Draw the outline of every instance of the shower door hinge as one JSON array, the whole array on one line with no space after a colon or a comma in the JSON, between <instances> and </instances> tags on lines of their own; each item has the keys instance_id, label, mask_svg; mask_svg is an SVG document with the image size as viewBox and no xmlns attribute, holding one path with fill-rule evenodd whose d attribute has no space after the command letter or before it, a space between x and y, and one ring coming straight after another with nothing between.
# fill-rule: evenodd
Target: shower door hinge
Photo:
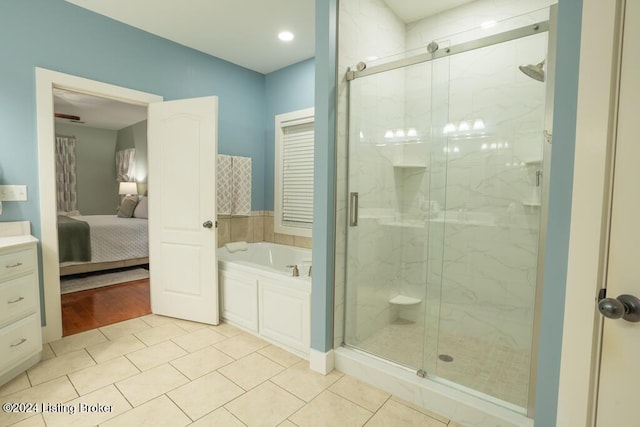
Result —
<instances>
[{"instance_id":1,"label":"shower door hinge","mask_svg":"<svg viewBox=\"0 0 640 427\"><path fill-rule=\"evenodd\" d=\"M355 72L351 71L347 71L345 75L347 81L350 81L354 79L355 77Z\"/></svg>"}]
</instances>

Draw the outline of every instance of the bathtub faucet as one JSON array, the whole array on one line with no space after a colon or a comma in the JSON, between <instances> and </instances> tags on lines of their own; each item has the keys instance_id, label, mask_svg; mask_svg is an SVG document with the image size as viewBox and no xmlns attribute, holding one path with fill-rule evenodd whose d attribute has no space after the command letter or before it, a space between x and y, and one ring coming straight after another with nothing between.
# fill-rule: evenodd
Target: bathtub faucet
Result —
<instances>
[{"instance_id":1,"label":"bathtub faucet","mask_svg":"<svg viewBox=\"0 0 640 427\"><path fill-rule=\"evenodd\" d=\"M294 277L298 277L299 276L299 272L298 267L295 263L294 265L287 265L288 268L293 268L292 272L292 276Z\"/></svg>"}]
</instances>

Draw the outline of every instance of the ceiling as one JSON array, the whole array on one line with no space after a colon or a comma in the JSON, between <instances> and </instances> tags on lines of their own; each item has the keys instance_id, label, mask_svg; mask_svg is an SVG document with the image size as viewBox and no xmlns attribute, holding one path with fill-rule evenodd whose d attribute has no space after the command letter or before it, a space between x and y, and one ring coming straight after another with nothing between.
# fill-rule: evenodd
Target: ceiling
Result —
<instances>
[{"instance_id":1,"label":"ceiling","mask_svg":"<svg viewBox=\"0 0 640 427\"><path fill-rule=\"evenodd\" d=\"M71 3L159 36L255 71L265 74L315 56L315 0L309 0L112 0L106 1L84 0L65 0ZM294 40L286 43L279 40L277 34L285 29L295 35Z\"/></svg>"},{"instance_id":2,"label":"ceiling","mask_svg":"<svg viewBox=\"0 0 640 427\"><path fill-rule=\"evenodd\" d=\"M139 122L147 118L147 111L146 107L135 105L100 97L55 88L53 89L54 99L54 113L58 113L79 116L79 121L58 118L54 119L56 123L61 123L78 125L102 129L119 130Z\"/></svg>"},{"instance_id":3,"label":"ceiling","mask_svg":"<svg viewBox=\"0 0 640 427\"><path fill-rule=\"evenodd\" d=\"M265 74L313 57L315 48L315 0L112 0L106 1L84 0L65 0L68 2L156 35L246 68ZM54 89L55 112L80 116L80 122L61 119L55 121L105 129L118 130L146 119L146 108L84 94ZM408 23L469 3L474 0L383 0L399 18ZM291 31L295 36L293 41L286 43L279 40L276 35L283 30Z\"/></svg>"},{"instance_id":4,"label":"ceiling","mask_svg":"<svg viewBox=\"0 0 640 427\"><path fill-rule=\"evenodd\" d=\"M65 0L68 2L148 32L252 70L265 74L315 56L315 0L127 0L98 1L94 0ZM383 0L404 22L409 23L473 1L469 0ZM295 34L294 40L286 43L279 40L276 35L284 29Z\"/></svg>"}]
</instances>

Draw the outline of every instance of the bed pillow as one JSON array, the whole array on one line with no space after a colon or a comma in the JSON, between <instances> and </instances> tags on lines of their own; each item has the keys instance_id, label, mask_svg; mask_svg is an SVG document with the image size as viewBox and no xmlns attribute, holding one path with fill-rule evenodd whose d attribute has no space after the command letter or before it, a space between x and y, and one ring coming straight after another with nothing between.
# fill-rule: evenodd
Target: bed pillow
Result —
<instances>
[{"instance_id":1,"label":"bed pillow","mask_svg":"<svg viewBox=\"0 0 640 427\"><path fill-rule=\"evenodd\" d=\"M148 217L148 199L146 196L142 196L137 204L133 213L133 217L139 218L143 218L147 219Z\"/></svg>"},{"instance_id":2,"label":"bed pillow","mask_svg":"<svg viewBox=\"0 0 640 427\"><path fill-rule=\"evenodd\" d=\"M123 198L123 199L117 213L117 216L123 218L131 218L138 202L137 196L127 196Z\"/></svg>"}]
</instances>

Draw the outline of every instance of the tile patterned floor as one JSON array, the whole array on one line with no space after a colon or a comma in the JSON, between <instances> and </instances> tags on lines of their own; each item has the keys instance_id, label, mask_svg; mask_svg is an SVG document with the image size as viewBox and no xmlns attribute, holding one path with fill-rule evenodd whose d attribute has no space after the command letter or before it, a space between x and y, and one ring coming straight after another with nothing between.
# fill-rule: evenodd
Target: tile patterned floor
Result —
<instances>
[{"instance_id":1,"label":"tile patterned floor","mask_svg":"<svg viewBox=\"0 0 640 427\"><path fill-rule=\"evenodd\" d=\"M49 408L48 412L17 414L0 411L0 426L172 426L199 426L234 427L238 426L331 427L365 426L370 427L455 427L455 423L406 402L336 371L324 376L309 370L307 361L227 324L216 327L153 315L149 315L66 337L44 346L43 361L0 388L0 402L40 403Z\"/></svg>"}]
</instances>

